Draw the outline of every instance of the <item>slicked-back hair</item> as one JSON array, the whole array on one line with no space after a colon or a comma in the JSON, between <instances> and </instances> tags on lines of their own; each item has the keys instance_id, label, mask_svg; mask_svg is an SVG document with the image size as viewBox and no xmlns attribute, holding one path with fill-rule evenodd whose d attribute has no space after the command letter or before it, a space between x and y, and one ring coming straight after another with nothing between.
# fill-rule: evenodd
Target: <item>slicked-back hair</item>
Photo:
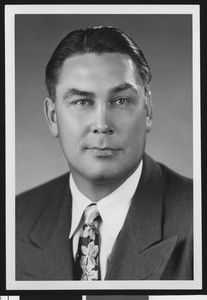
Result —
<instances>
[{"instance_id":1,"label":"slicked-back hair","mask_svg":"<svg viewBox=\"0 0 207 300\"><path fill-rule=\"evenodd\" d=\"M151 74L150 69L146 60L141 50L135 43L132 38L122 31L116 28L109 26L95 26L93 27L89 27L84 30L83 29L70 32L59 44L53 53L46 67L46 76L45 80L48 91L49 96L54 102L56 97L56 85L58 84L59 74L61 73L61 69L66 59L75 55L79 55L87 53L94 53L98 54L109 53L118 53L127 55L131 58L134 63L143 82L146 91L148 89L151 78Z\"/></svg>"}]
</instances>

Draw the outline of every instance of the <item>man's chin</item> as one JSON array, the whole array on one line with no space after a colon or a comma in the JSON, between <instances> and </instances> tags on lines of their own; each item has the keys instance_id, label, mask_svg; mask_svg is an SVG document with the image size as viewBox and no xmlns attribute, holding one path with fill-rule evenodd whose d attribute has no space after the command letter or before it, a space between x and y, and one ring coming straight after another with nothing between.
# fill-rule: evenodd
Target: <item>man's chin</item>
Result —
<instances>
[{"instance_id":1,"label":"man's chin","mask_svg":"<svg viewBox=\"0 0 207 300\"><path fill-rule=\"evenodd\" d=\"M93 184L97 184L101 185L108 184L114 184L119 186L121 184L128 178L130 174L126 174L126 172L119 170L115 170L115 168L107 170L100 170L102 171L95 170L91 168L93 172L89 172L86 176L87 179Z\"/></svg>"}]
</instances>

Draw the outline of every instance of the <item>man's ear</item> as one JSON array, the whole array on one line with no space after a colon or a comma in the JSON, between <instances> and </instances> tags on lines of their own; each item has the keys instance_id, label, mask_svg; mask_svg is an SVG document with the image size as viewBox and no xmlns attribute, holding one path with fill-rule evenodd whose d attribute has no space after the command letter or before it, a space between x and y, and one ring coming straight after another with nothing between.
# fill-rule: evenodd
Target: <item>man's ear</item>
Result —
<instances>
[{"instance_id":1,"label":"man's ear","mask_svg":"<svg viewBox=\"0 0 207 300\"><path fill-rule=\"evenodd\" d=\"M145 105L146 121L146 131L149 132L150 132L152 124L152 104L151 95L151 91L147 91L145 97Z\"/></svg>"},{"instance_id":2,"label":"man's ear","mask_svg":"<svg viewBox=\"0 0 207 300\"><path fill-rule=\"evenodd\" d=\"M58 130L57 117L56 112L55 105L54 101L49 98L46 98L44 101L44 111L47 122L49 126L49 128L51 132L54 137L58 137Z\"/></svg>"}]
</instances>

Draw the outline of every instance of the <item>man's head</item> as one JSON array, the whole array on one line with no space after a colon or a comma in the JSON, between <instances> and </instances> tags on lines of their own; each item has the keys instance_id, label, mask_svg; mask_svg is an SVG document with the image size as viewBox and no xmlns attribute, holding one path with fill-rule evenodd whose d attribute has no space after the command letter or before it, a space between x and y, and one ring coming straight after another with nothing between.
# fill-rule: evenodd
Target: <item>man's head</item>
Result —
<instances>
[{"instance_id":1,"label":"man's head","mask_svg":"<svg viewBox=\"0 0 207 300\"><path fill-rule=\"evenodd\" d=\"M145 148L146 133L150 131L152 112L149 85L151 74L146 61L141 51L130 38L120 30L109 27L96 27L70 33L58 46L52 56L47 66L46 73L46 83L48 88L49 96L45 101L45 111L48 123L53 136L59 137L63 151L75 180L79 187L85 183L96 184L113 184L117 186L129 177L139 164Z\"/></svg>"},{"instance_id":2,"label":"man's head","mask_svg":"<svg viewBox=\"0 0 207 300\"><path fill-rule=\"evenodd\" d=\"M66 59L75 55L87 53L95 53L99 54L106 53L116 53L125 54L129 56L134 63L147 91L151 78L151 74L150 69L144 56L142 52L132 39L132 38L122 31L116 28L112 27L98 26L90 27L83 30L78 30L70 32L59 44L53 53L47 65L46 70L46 84L50 98L55 100L56 96L56 86L58 83L59 75L64 62Z\"/></svg>"}]
</instances>

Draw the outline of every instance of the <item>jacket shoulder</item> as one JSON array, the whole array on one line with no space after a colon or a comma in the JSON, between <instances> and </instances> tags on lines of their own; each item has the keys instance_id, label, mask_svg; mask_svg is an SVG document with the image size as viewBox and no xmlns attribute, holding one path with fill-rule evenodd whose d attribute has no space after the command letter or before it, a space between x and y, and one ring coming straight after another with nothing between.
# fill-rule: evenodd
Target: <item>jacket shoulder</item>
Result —
<instances>
[{"instance_id":1,"label":"jacket shoulder","mask_svg":"<svg viewBox=\"0 0 207 300\"><path fill-rule=\"evenodd\" d=\"M145 172L150 179L151 177L151 183L154 182L154 178L159 178L159 184L163 184L164 192L165 196L166 194L170 196L172 194L174 198L176 196L180 197L180 195L185 196L183 195L188 195L192 197L193 191L193 180L182 175L176 172L168 167L162 163L156 161L148 155L145 152L144 159L144 168Z\"/></svg>"},{"instance_id":2,"label":"jacket shoulder","mask_svg":"<svg viewBox=\"0 0 207 300\"><path fill-rule=\"evenodd\" d=\"M193 191L193 180L184 176L181 175L161 163L159 163L160 168L161 168L166 189L165 190L166 192L171 193L174 195L175 198L176 194L179 198L179 195L183 195L181 196L187 195L192 197Z\"/></svg>"},{"instance_id":3,"label":"jacket shoulder","mask_svg":"<svg viewBox=\"0 0 207 300\"><path fill-rule=\"evenodd\" d=\"M193 180L177 173L162 164L159 164L161 168L163 176L164 188L163 210L163 214L165 219L165 227L166 231L171 231L175 233L181 231L181 227L183 232L188 232L186 233L192 235L193 217Z\"/></svg>"},{"instance_id":4,"label":"jacket shoulder","mask_svg":"<svg viewBox=\"0 0 207 300\"><path fill-rule=\"evenodd\" d=\"M16 197L16 226L17 232L24 232L29 230L33 227L35 223L39 218L47 206L49 201L54 201L52 200L60 201L60 194L64 187L68 181L69 175L68 173L45 183L28 191L24 192L20 194Z\"/></svg>"}]
</instances>

